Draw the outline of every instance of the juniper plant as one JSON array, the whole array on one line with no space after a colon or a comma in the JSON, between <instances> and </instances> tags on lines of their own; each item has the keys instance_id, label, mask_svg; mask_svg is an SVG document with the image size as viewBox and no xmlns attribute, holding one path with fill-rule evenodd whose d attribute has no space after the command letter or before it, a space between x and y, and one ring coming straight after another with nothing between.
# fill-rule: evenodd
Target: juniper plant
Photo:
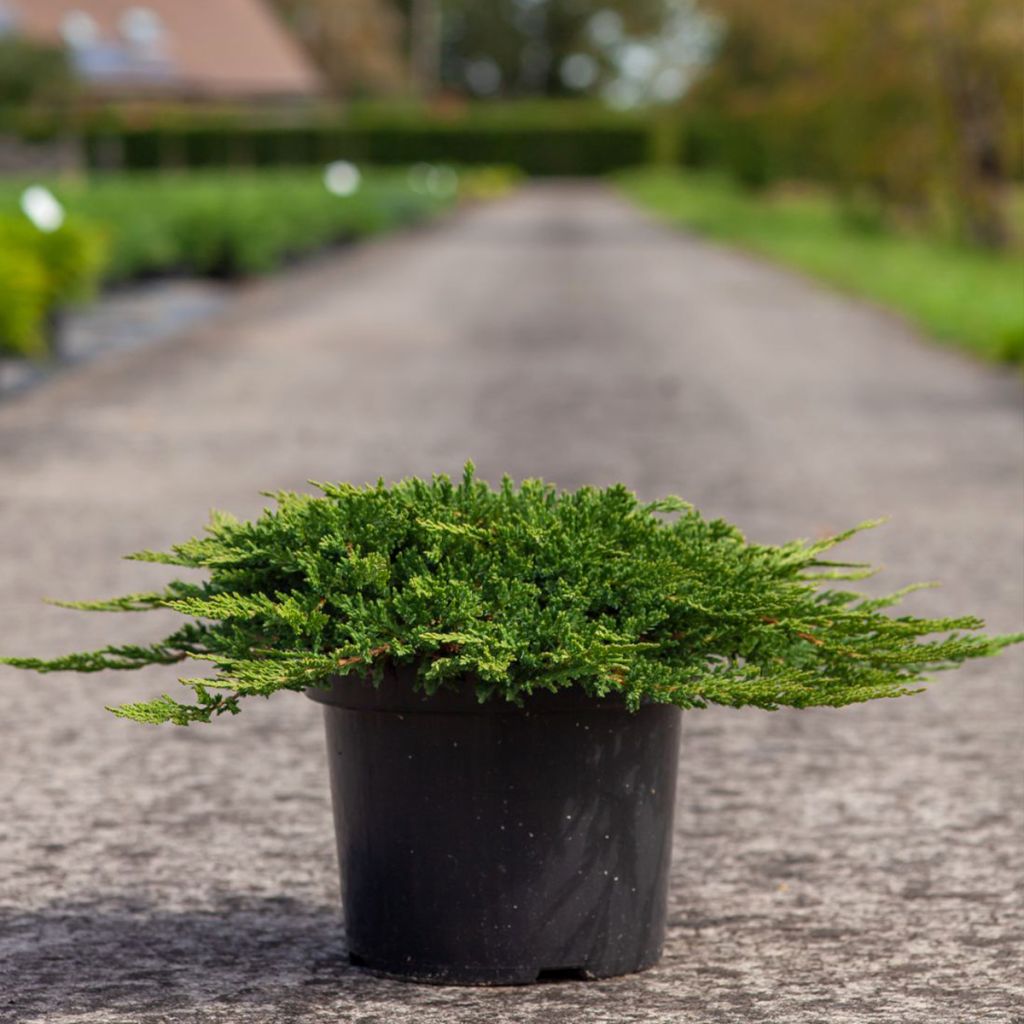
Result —
<instances>
[{"instance_id":1,"label":"juniper plant","mask_svg":"<svg viewBox=\"0 0 1024 1024\"><path fill-rule=\"evenodd\" d=\"M825 540L769 546L748 543L735 527L721 520L706 521L689 503L675 497L644 504L622 485L563 493L540 480L504 481L497 491L478 479L469 463L459 485L442 476L387 485L318 484L321 495L273 492L276 505L249 523L215 512L204 537L175 546L167 553L144 551L127 557L207 572L198 582L175 581L158 591L93 602L57 602L69 607L100 612L171 608L190 620L157 644L108 647L49 660L5 657L5 663L42 672L129 669L193 660L213 665L213 677L181 679L194 694L192 704L168 696L110 709L137 722L187 724L238 711L241 697L327 685L338 674L379 677L388 663L416 665L416 685L426 691L471 680L481 701L495 697L517 702L533 690L578 686L594 696L621 693L632 708L646 699L692 708L716 704L766 708L837 705L917 692L928 672L994 653L1024 636L985 636L975 617L931 619L884 614L916 585L880 599L832 586L871 575L870 567L825 558L830 549L874 521Z\"/></svg>"}]
</instances>

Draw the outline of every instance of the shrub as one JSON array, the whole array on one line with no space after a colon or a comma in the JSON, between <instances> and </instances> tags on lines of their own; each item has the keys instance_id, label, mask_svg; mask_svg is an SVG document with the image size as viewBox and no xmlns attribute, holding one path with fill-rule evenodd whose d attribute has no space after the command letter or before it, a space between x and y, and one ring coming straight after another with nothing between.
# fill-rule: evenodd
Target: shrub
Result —
<instances>
[{"instance_id":1,"label":"shrub","mask_svg":"<svg viewBox=\"0 0 1024 1024\"><path fill-rule=\"evenodd\" d=\"M46 270L37 255L30 250L10 248L3 243L3 231L0 223L0 354L6 353L21 356L37 356L45 351L45 324L48 311L47 297L48 281Z\"/></svg>"},{"instance_id":2,"label":"shrub","mask_svg":"<svg viewBox=\"0 0 1024 1024\"><path fill-rule=\"evenodd\" d=\"M380 675L386 663L415 665L418 687L428 692L470 681L481 701L493 697L516 702L531 691L578 686L591 695L621 694L634 709L645 699L692 708L715 704L759 707L840 705L915 692L927 672L991 654L1024 637L974 635L984 625L973 616L937 620L885 614L911 587L887 597L869 598L831 584L869 575L867 567L829 560L826 553L856 530L814 543L798 541L777 547L752 544L724 520L708 521L678 497L642 504L624 486L561 493L538 479L493 490L468 466L459 486L443 476L385 486L320 485L322 496L277 493L277 506L250 523L216 513L204 538L190 540L165 553L143 551L132 558L208 572L205 582L176 581L159 591L66 606L90 610L131 611L170 608L191 620L157 644L116 646L54 659L4 658L8 664L40 671L126 669L193 659L214 666L215 677L181 680L195 693L195 704L181 704L169 696L116 708L116 714L143 722L187 724L238 710L241 697L326 685L335 675Z\"/></svg>"},{"instance_id":3,"label":"shrub","mask_svg":"<svg viewBox=\"0 0 1024 1024\"><path fill-rule=\"evenodd\" d=\"M414 222L447 205L451 198L415 193L404 180L393 176L365 183L357 194L343 198L327 192L317 174L264 174L259 175L207 176L192 184L188 178L177 179L173 230L175 247L186 270L202 275L239 276L266 272L297 255L341 241L356 239Z\"/></svg>"},{"instance_id":4,"label":"shrub","mask_svg":"<svg viewBox=\"0 0 1024 1024\"><path fill-rule=\"evenodd\" d=\"M104 231L95 224L68 218L57 231L41 232L27 226L23 230L32 236L32 242L47 271L48 283L48 297L53 308L88 300L94 296L107 256L107 239Z\"/></svg>"},{"instance_id":5,"label":"shrub","mask_svg":"<svg viewBox=\"0 0 1024 1024\"><path fill-rule=\"evenodd\" d=\"M22 217L0 218L0 251L4 256L4 269L0 277L0 349L20 355L40 355L46 350L46 321L56 311L72 303L88 299L94 294L106 257L106 240L102 231L94 225L78 220L68 219L54 232L41 232Z\"/></svg>"},{"instance_id":6,"label":"shrub","mask_svg":"<svg viewBox=\"0 0 1024 1024\"><path fill-rule=\"evenodd\" d=\"M499 198L505 195L519 183L521 172L513 166L502 165L464 168L460 171L459 182L459 196L471 200L483 200Z\"/></svg>"}]
</instances>

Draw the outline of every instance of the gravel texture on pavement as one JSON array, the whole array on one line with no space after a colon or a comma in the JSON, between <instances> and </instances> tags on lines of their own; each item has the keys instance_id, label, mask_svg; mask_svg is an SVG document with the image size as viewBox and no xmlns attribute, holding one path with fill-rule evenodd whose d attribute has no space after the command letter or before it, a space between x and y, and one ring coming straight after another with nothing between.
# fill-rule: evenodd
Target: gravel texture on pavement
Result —
<instances>
[{"instance_id":1,"label":"gravel texture on pavement","mask_svg":"<svg viewBox=\"0 0 1024 1024\"><path fill-rule=\"evenodd\" d=\"M472 456L484 477L542 475L566 486L622 480L648 498L676 492L765 542L817 536L884 513L892 523L853 542L850 554L886 563L885 589L940 576L945 586L910 598L913 612L979 612L994 629L1014 630L1024 617L1024 429L1020 378L927 344L894 319L743 255L661 228L597 185L539 185L445 221L246 288L214 321L164 345L107 356L0 406L0 651L36 655L162 635L162 616L92 616L40 605L42 597L87 598L148 589L168 576L163 568L118 560L120 553L164 546L199 532L211 506L248 516L262 508L261 489L302 488L308 479L368 480L459 469ZM210 726L152 729L116 720L102 705L175 689L175 671L40 678L0 668L0 1021L39 1024L265 1024L294 1021L357 1024L714 1024L875 1024L1010 1024L1023 1020L1024 850L1024 660L1019 649L941 679L924 695L834 711L705 711L684 714L669 938L662 964L647 973L603 982L558 982L517 989L430 988L377 979L346 965L319 709L300 695L286 694Z\"/></svg>"}]
</instances>

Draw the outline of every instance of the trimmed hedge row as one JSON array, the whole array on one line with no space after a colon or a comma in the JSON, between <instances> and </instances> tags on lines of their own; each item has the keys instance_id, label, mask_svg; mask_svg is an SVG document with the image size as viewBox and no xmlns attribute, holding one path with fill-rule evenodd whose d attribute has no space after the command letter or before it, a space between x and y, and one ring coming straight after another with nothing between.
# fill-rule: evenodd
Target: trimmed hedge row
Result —
<instances>
[{"instance_id":1,"label":"trimmed hedge row","mask_svg":"<svg viewBox=\"0 0 1024 1024\"><path fill-rule=\"evenodd\" d=\"M99 119L82 129L87 163L94 168L154 169L180 167L211 168L230 166L290 166L315 165L339 158L380 167L424 161L469 165L509 165L533 175L597 175L648 162L655 146L655 130L648 119L585 108L510 112L499 110L451 119L402 113L384 117L356 113L342 121L338 118L277 125L256 124L242 118L174 117L142 125Z\"/></svg>"}]
</instances>

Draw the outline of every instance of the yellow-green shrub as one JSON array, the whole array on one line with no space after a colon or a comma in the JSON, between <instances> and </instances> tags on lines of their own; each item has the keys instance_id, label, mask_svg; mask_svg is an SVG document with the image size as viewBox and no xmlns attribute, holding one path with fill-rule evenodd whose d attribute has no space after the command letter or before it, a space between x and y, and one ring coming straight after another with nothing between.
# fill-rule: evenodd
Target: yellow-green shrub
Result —
<instances>
[{"instance_id":1,"label":"yellow-green shrub","mask_svg":"<svg viewBox=\"0 0 1024 1024\"><path fill-rule=\"evenodd\" d=\"M51 314L68 304L90 298L94 293L106 259L106 238L99 229L85 222L69 220L54 232L42 232L20 217L0 217L0 351L21 355L42 355L46 350L47 321Z\"/></svg>"},{"instance_id":2,"label":"yellow-green shrub","mask_svg":"<svg viewBox=\"0 0 1024 1024\"><path fill-rule=\"evenodd\" d=\"M47 312L48 275L40 259L29 250L9 248L0 242L0 354L38 355L45 349L44 328Z\"/></svg>"}]
</instances>

